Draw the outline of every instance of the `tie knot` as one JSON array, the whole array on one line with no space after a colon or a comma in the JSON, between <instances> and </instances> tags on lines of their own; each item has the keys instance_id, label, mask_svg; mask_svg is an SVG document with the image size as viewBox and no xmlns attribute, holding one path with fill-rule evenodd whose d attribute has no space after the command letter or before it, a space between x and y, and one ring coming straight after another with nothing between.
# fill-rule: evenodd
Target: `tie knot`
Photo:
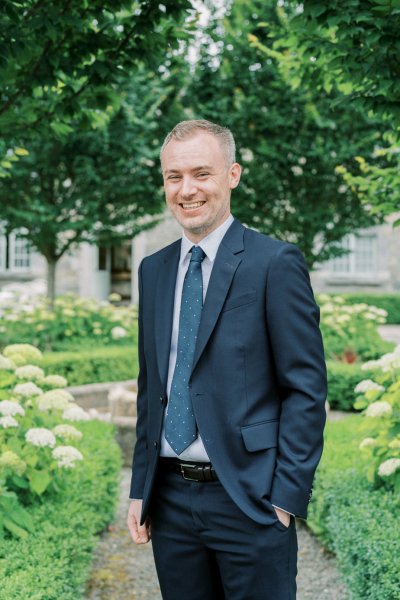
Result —
<instances>
[{"instance_id":1,"label":"tie knot","mask_svg":"<svg viewBox=\"0 0 400 600\"><path fill-rule=\"evenodd\" d=\"M202 262L206 255L200 246L193 246L190 251L191 255L190 262Z\"/></svg>"}]
</instances>

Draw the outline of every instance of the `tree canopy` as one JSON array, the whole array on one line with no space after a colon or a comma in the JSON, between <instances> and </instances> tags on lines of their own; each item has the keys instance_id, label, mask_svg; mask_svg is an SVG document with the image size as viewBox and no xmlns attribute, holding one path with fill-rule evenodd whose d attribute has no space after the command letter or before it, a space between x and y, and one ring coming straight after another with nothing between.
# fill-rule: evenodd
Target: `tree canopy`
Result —
<instances>
[{"instance_id":1,"label":"tree canopy","mask_svg":"<svg viewBox=\"0 0 400 600\"><path fill-rule=\"evenodd\" d=\"M310 267L342 252L340 242L344 235L373 222L356 196L335 171L336 164L348 165L354 155L366 149L372 149L379 137L379 131L375 123L364 116L355 106L335 105L336 94L332 92L295 89L286 81L275 61L250 47L248 41L249 36L258 36L266 32L262 22L268 22L278 38L280 22L276 15L275 2L262 0L242 1L236 0L223 22L215 19L205 33L208 37L183 99L189 114L224 123L233 130L239 150L239 160L244 166L242 182L232 196L233 213L247 224L261 231L298 244L304 253Z\"/></svg>"},{"instance_id":2,"label":"tree canopy","mask_svg":"<svg viewBox=\"0 0 400 600\"><path fill-rule=\"evenodd\" d=\"M158 117L161 109L167 115L170 103L168 79L162 82L157 75L142 67L136 71L116 113L106 127L69 134L66 138L60 139L51 134L30 140L31 153L13 166L12 177L0 179L1 215L7 230L18 230L48 260L50 296L54 295L54 271L56 263L67 250L83 241L105 245L131 238L155 221L150 217L160 212L163 202L158 161L159 147L166 128Z\"/></svg>"},{"instance_id":3,"label":"tree canopy","mask_svg":"<svg viewBox=\"0 0 400 600\"><path fill-rule=\"evenodd\" d=\"M58 134L70 132L70 124L78 119L81 126L100 118L99 112L118 105L121 79L127 79L139 61L146 60L154 66L170 46L177 46L179 40L185 37L182 21L183 12L191 8L190 0L166 0L162 3L152 0L21 0L4 0L0 18L1 43L0 50L0 128L3 136L50 121L50 127Z\"/></svg>"},{"instance_id":4,"label":"tree canopy","mask_svg":"<svg viewBox=\"0 0 400 600\"><path fill-rule=\"evenodd\" d=\"M308 0L304 3L294 0L284 0L279 7L280 26L274 31L267 30L257 39L253 39L252 43L279 63L281 71L292 86L308 90L337 91L335 102L346 106L350 104L379 120L387 132L381 141L369 153L365 148L351 165L339 165L338 172L342 174L346 182L373 213L385 216L400 210L400 85L400 0L334 0L330 3L319 0ZM394 223L400 226L400 218Z\"/></svg>"}]
</instances>

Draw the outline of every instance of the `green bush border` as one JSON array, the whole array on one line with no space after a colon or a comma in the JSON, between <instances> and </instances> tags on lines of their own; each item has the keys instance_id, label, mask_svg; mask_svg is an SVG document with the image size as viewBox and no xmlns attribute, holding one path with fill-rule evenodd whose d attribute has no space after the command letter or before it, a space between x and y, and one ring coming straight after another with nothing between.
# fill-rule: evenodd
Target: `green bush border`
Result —
<instances>
[{"instance_id":1,"label":"green bush border","mask_svg":"<svg viewBox=\"0 0 400 600\"><path fill-rule=\"evenodd\" d=\"M315 479L313 499L311 503L308 524L326 546L336 554L338 566L354 600L400 600L400 571L398 558L400 554L400 503L393 493L382 488L373 490L368 483L365 474L366 465L358 446L364 435L358 430L363 418L358 415L350 415L340 421L327 423L325 451Z\"/></svg>"},{"instance_id":2,"label":"green bush border","mask_svg":"<svg viewBox=\"0 0 400 600\"><path fill-rule=\"evenodd\" d=\"M118 485L121 462L120 450L113 437L114 428L109 424L95 421L78 424L84 435L80 446L85 460L70 474L68 488L56 498L44 499L42 504L29 509L34 521L35 532L26 539L5 539L0 541L0 600L78 600L83 597L85 584L89 574L93 550L97 540L95 534L100 532L113 518L118 497Z\"/></svg>"},{"instance_id":3,"label":"green bush border","mask_svg":"<svg viewBox=\"0 0 400 600\"><path fill-rule=\"evenodd\" d=\"M92 348L83 348L79 351L58 352L48 353L44 354L41 365L45 370L47 374L56 374L64 376L67 380L69 386L81 385L91 383L98 383L112 381L121 381L136 378L138 370L137 351L136 344L131 346L127 346Z\"/></svg>"},{"instance_id":4,"label":"green bush border","mask_svg":"<svg viewBox=\"0 0 400 600\"><path fill-rule=\"evenodd\" d=\"M378 293L356 293L335 294L343 297L348 304L366 303L367 304L376 306L377 308L381 308L388 311L387 324L400 324L400 294Z\"/></svg>"}]
</instances>

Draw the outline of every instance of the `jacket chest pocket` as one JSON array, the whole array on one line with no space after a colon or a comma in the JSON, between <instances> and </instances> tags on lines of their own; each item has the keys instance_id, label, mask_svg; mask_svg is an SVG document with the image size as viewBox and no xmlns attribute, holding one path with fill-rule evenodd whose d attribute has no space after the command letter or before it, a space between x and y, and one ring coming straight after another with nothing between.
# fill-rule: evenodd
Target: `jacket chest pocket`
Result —
<instances>
[{"instance_id":1,"label":"jacket chest pocket","mask_svg":"<svg viewBox=\"0 0 400 600\"><path fill-rule=\"evenodd\" d=\"M252 303L256 300L257 294L256 290L250 290L237 295L236 295L227 299L223 307L222 312L224 312Z\"/></svg>"}]
</instances>

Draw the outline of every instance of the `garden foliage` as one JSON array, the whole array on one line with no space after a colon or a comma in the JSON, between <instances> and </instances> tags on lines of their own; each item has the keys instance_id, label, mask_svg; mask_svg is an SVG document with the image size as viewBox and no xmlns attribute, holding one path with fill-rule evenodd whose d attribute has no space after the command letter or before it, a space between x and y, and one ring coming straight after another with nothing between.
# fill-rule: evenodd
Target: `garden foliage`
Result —
<instances>
[{"instance_id":1,"label":"garden foliage","mask_svg":"<svg viewBox=\"0 0 400 600\"><path fill-rule=\"evenodd\" d=\"M78 444L85 460L68 472L68 484L59 494L45 497L42 502L33 504L29 509L33 533L25 538L10 538L0 540L0 600L77 600L84 597L84 589L91 563L93 550L97 542L96 534L102 531L113 518L116 506L120 461L120 451L114 439L112 426L103 422L91 420L78 425L83 435Z\"/></svg>"},{"instance_id":2,"label":"garden foliage","mask_svg":"<svg viewBox=\"0 0 400 600\"><path fill-rule=\"evenodd\" d=\"M369 459L368 480L376 486L384 486L389 489L393 489L399 496L400 492L400 344L394 351L383 356L377 360L366 363L363 368L372 372L373 379L365 379L356 386L355 391L358 395L354 408L364 409L365 420L362 431L367 435L360 444L360 448L368 454Z\"/></svg>"},{"instance_id":3,"label":"garden foliage","mask_svg":"<svg viewBox=\"0 0 400 600\"><path fill-rule=\"evenodd\" d=\"M346 304L350 305L364 303L383 309L387 312L386 324L400 324L400 294L380 293L367 293L346 293L341 295L345 300Z\"/></svg>"},{"instance_id":4,"label":"garden foliage","mask_svg":"<svg viewBox=\"0 0 400 600\"><path fill-rule=\"evenodd\" d=\"M29 301L19 302L18 293L8 295L0 303L0 321L1 347L16 341L32 344L48 351L53 351L93 347L123 344L135 345L136 331L136 315L133 307L117 306L105 301L100 301L78 297L73 294L58 297L55 301L54 309L50 310L47 299L42 297L33 298Z\"/></svg>"},{"instance_id":5,"label":"garden foliage","mask_svg":"<svg viewBox=\"0 0 400 600\"><path fill-rule=\"evenodd\" d=\"M49 353L43 355L42 366L50 373L57 373L67 378L70 385L73 386L91 383L98 383L129 380L137 377L138 373L138 367L137 348L135 343L129 346L125 345L104 347L85 349L84 347L79 350Z\"/></svg>"},{"instance_id":6,"label":"garden foliage","mask_svg":"<svg viewBox=\"0 0 400 600\"><path fill-rule=\"evenodd\" d=\"M326 358L349 363L376 358L393 347L391 343L381 339L378 330L378 325L386 322L387 312L383 309L363 303L349 305L342 296L331 296L322 293L318 297L321 313L321 330L323 336Z\"/></svg>"},{"instance_id":7,"label":"garden foliage","mask_svg":"<svg viewBox=\"0 0 400 600\"><path fill-rule=\"evenodd\" d=\"M340 421L327 423L325 435L325 447L321 463L317 471L314 487L313 499L310 506L308 524L326 546L336 554L338 566L354 600L400 600L400 573L398 558L400 552L399 497L390 488L383 486L375 488L368 481L366 477L370 462L366 454L360 451L359 447L364 435L361 415L351 415Z\"/></svg>"},{"instance_id":8,"label":"garden foliage","mask_svg":"<svg viewBox=\"0 0 400 600\"><path fill-rule=\"evenodd\" d=\"M33 524L27 508L40 502L46 497L56 496L64 492L69 482L70 473L85 457L80 448L82 433L79 428L79 423L90 420L91 416L76 404L72 395L64 389L67 384L66 379L59 375L47 375L39 365L42 357L41 352L33 346L25 344L15 344L6 347L0 357L0 537L10 533L24 539L32 532Z\"/></svg>"}]
</instances>

